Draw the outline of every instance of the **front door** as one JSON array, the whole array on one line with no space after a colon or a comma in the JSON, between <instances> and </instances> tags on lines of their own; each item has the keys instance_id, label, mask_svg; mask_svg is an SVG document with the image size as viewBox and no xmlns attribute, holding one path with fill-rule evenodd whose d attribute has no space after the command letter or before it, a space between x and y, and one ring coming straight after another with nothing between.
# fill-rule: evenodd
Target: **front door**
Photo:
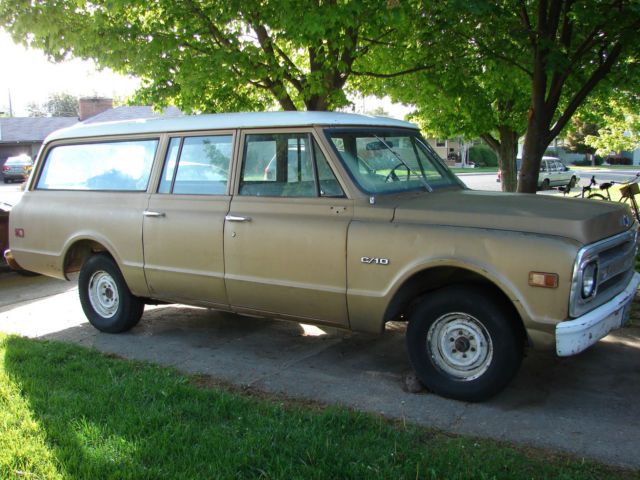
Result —
<instances>
[{"instance_id":1,"label":"front door","mask_svg":"<svg viewBox=\"0 0 640 480\"><path fill-rule=\"evenodd\" d=\"M231 134L218 134L214 135L175 137L171 139L157 193L152 194L143 220L144 270L148 286L154 298L216 306L226 308L228 304L224 282L223 230L225 216L228 212L230 203L227 185L233 138Z\"/></svg>"},{"instance_id":2,"label":"front door","mask_svg":"<svg viewBox=\"0 0 640 480\"><path fill-rule=\"evenodd\" d=\"M280 133L276 134L249 134L244 137L243 162L239 180L238 193L232 200L229 213L226 217L224 238L227 294L232 307L239 311L262 312L285 316L304 317L318 321L347 326L346 293L346 240L348 227L352 216L352 203L345 196L325 157L310 133Z\"/></svg>"}]
</instances>

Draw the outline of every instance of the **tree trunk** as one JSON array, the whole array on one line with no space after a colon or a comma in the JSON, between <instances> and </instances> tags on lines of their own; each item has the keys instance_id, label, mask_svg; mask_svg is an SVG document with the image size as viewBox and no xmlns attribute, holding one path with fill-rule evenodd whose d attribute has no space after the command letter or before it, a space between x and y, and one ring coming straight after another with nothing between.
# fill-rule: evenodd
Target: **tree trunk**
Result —
<instances>
[{"instance_id":1,"label":"tree trunk","mask_svg":"<svg viewBox=\"0 0 640 480\"><path fill-rule=\"evenodd\" d=\"M271 90L274 92L274 96L276 96L278 102L284 111L297 111L297 109L292 99L287 95L282 95L278 96L274 90Z\"/></svg>"},{"instance_id":2,"label":"tree trunk","mask_svg":"<svg viewBox=\"0 0 640 480\"><path fill-rule=\"evenodd\" d=\"M507 192L516 192L518 174L516 161L518 148L518 134L509 127L499 127L500 139L500 147L497 153L501 172L501 181L502 191Z\"/></svg>"},{"instance_id":3,"label":"tree trunk","mask_svg":"<svg viewBox=\"0 0 640 480\"><path fill-rule=\"evenodd\" d=\"M520 173L517 191L521 193L535 193L537 189L538 178L540 169L541 160L547 147L550 143L548 130L544 121L540 119L538 115L530 113L527 130L525 136L523 147Z\"/></svg>"},{"instance_id":4,"label":"tree trunk","mask_svg":"<svg viewBox=\"0 0 640 480\"><path fill-rule=\"evenodd\" d=\"M499 141L489 134L481 136L497 156L499 167L501 171L501 183L502 191L509 192L515 192L517 185L517 169L516 162L519 134L510 127L503 126L498 128L500 139Z\"/></svg>"}]
</instances>

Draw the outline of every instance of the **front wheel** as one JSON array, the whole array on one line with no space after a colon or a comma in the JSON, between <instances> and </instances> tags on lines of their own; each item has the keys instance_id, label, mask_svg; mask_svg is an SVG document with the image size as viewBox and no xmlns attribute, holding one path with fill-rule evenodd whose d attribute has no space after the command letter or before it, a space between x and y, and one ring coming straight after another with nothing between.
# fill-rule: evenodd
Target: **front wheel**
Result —
<instances>
[{"instance_id":1,"label":"front wheel","mask_svg":"<svg viewBox=\"0 0 640 480\"><path fill-rule=\"evenodd\" d=\"M439 395L465 401L482 401L501 391L517 373L523 357L523 338L515 325L512 308L495 298L491 291L474 285L446 287L423 296L410 316L406 340L410 361L418 377L426 387Z\"/></svg>"},{"instance_id":2,"label":"front wheel","mask_svg":"<svg viewBox=\"0 0 640 480\"><path fill-rule=\"evenodd\" d=\"M607 199L606 197L602 195L597 193L589 194L587 198L590 199L606 201Z\"/></svg>"},{"instance_id":3,"label":"front wheel","mask_svg":"<svg viewBox=\"0 0 640 480\"><path fill-rule=\"evenodd\" d=\"M78 282L80 299L85 315L93 326L102 332L115 333L127 331L137 324L141 317L144 309L144 304L141 299L131 294L117 265L110 256L99 254L88 259L83 265L80 272Z\"/></svg>"}]
</instances>

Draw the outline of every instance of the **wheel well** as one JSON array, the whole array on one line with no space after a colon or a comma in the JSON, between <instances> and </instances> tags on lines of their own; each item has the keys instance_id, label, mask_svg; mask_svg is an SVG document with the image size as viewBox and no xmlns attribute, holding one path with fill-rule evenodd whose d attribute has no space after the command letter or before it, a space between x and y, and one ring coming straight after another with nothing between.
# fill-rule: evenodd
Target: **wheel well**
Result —
<instances>
[{"instance_id":1,"label":"wheel well","mask_svg":"<svg viewBox=\"0 0 640 480\"><path fill-rule=\"evenodd\" d=\"M527 338L523 323L517 310L511 301L503 291L485 277L473 271L454 267L435 267L415 274L404 282L391 301L385 313L384 322L395 320L405 321L416 300L425 294L446 286L463 283L480 285L487 289L496 301L501 302L512 311L511 317L517 325L523 339Z\"/></svg>"},{"instance_id":2,"label":"wheel well","mask_svg":"<svg viewBox=\"0 0 640 480\"><path fill-rule=\"evenodd\" d=\"M68 276L69 274L79 272L84 262L91 256L100 252L108 252L104 246L97 242L90 240L81 240L72 245L67 252L65 258L63 267L65 276Z\"/></svg>"}]
</instances>

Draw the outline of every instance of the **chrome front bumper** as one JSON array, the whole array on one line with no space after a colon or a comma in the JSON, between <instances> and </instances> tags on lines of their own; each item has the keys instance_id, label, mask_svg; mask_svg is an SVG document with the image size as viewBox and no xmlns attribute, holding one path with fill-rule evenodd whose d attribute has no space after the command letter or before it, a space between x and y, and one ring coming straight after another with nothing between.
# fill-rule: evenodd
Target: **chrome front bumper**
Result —
<instances>
[{"instance_id":1,"label":"chrome front bumper","mask_svg":"<svg viewBox=\"0 0 640 480\"><path fill-rule=\"evenodd\" d=\"M636 272L622 292L608 302L593 310L573 320L562 322L556 326L556 351L559 356L570 356L582 352L612 331L621 327L625 321L632 301L640 284L640 274Z\"/></svg>"}]
</instances>

